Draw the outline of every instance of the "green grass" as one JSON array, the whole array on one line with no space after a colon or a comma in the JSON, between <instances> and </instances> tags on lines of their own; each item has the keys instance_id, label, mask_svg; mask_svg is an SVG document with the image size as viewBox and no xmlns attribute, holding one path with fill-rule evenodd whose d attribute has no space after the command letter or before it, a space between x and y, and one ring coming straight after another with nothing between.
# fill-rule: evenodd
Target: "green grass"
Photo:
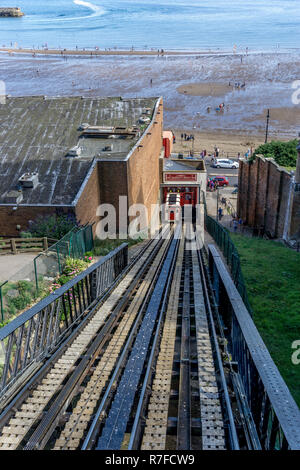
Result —
<instances>
[{"instance_id":1,"label":"green grass","mask_svg":"<svg viewBox=\"0 0 300 470\"><path fill-rule=\"evenodd\" d=\"M300 253L291 250L278 243L261 239L255 239L235 234L230 234L240 255L242 270L245 280L250 301L254 314L254 321L275 363L298 405L300 407L300 365L294 365L290 359L294 350L290 347L294 341L300 339L300 296L299 292L300 280Z\"/></svg>"}]
</instances>

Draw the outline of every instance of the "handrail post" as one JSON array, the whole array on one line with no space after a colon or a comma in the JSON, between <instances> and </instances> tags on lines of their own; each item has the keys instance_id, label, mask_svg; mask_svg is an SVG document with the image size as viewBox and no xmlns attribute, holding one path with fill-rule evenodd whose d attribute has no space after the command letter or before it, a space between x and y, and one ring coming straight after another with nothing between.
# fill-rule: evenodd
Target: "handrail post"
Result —
<instances>
[{"instance_id":1,"label":"handrail post","mask_svg":"<svg viewBox=\"0 0 300 470\"><path fill-rule=\"evenodd\" d=\"M38 290L39 288L38 283L37 268L36 261L41 255L40 253L37 257L35 257L34 262L34 266L35 278L36 288L36 292L38 295Z\"/></svg>"},{"instance_id":2,"label":"handrail post","mask_svg":"<svg viewBox=\"0 0 300 470\"><path fill-rule=\"evenodd\" d=\"M5 282L1 284L0 289L0 299L1 315L1 322L4 323L4 314L3 297L2 288L6 283L7 285L8 281L5 281Z\"/></svg>"}]
</instances>

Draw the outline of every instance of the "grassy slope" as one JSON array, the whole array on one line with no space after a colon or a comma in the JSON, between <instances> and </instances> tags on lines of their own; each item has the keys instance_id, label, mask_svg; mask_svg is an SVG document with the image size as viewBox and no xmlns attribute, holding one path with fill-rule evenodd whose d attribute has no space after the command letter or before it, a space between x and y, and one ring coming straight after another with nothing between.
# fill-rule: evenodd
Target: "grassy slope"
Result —
<instances>
[{"instance_id":1,"label":"grassy slope","mask_svg":"<svg viewBox=\"0 0 300 470\"><path fill-rule=\"evenodd\" d=\"M300 407L300 365L293 365L291 361L292 350L291 345L294 340L300 340L300 254L285 247L275 242L241 236L242 235L230 234L240 254L243 273L247 287L250 302L254 312L254 321L273 359L297 403Z\"/></svg>"}]
</instances>

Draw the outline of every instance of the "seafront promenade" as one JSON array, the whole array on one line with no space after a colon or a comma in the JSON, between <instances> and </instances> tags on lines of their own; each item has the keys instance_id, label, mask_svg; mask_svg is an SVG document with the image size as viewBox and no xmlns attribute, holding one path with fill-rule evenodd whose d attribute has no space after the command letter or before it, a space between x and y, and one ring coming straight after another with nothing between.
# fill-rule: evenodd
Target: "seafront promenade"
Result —
<instances>
[{"instance_id":1,"label":"seafront promenade","mask_svg":"<svg viewBox=\"0 0 300 470\"><path fill-rule=\"evenodd\" d=\"M0 47L0 52L24 54L39 55L53 55L88 56L93 55L97 56L99 55L134 56L140 56L175 55L179 56L202 55L212 54L218 55L221 51L181 51L157 49L145 50L128 49L130 50L112 49L87 48L81 49L67 49L63 48L59 49L39 48L22 48Z\"/></svg>"}]
</instances>

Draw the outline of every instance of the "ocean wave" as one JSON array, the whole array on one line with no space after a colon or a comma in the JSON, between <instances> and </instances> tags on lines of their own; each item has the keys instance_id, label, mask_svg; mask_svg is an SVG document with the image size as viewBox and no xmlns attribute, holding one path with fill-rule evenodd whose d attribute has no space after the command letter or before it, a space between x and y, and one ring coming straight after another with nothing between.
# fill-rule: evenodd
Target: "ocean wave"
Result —
<instances>
[{"instance_id":1,"label":"ocean wave","mask_svg":"<svg viewBox=\"0 0 300 470\"><path fill-rule=\"evenodd\" d=\"M103 14L104 14L105 10L101 7L93 4L92 3L81 0L73 0L73 3L77 4L75 5L83 6L92 10L93 12L95 12L88 16L99 16Z\"/></svg>"},{"instance_id":2,"label":"ocean wave","mask_svg":"<svg viewBox=\"0 0 300 470\"><path fill-rule=\"evenodd\" d=\"M67 21L73 21L87 19L92 17L96 17L104 15L107 11L102 7L96 5L82 0L73 0L73 3L79 6L81 6L87 8L91 10L91 13L87 15L83 16L75 16L69 17L65 15L67 14L60 14L59 17L51 18L35 18L28 15L27 18L34 22L50 23L62 21L66 22Z\"/></svg>"}]
</instances>

